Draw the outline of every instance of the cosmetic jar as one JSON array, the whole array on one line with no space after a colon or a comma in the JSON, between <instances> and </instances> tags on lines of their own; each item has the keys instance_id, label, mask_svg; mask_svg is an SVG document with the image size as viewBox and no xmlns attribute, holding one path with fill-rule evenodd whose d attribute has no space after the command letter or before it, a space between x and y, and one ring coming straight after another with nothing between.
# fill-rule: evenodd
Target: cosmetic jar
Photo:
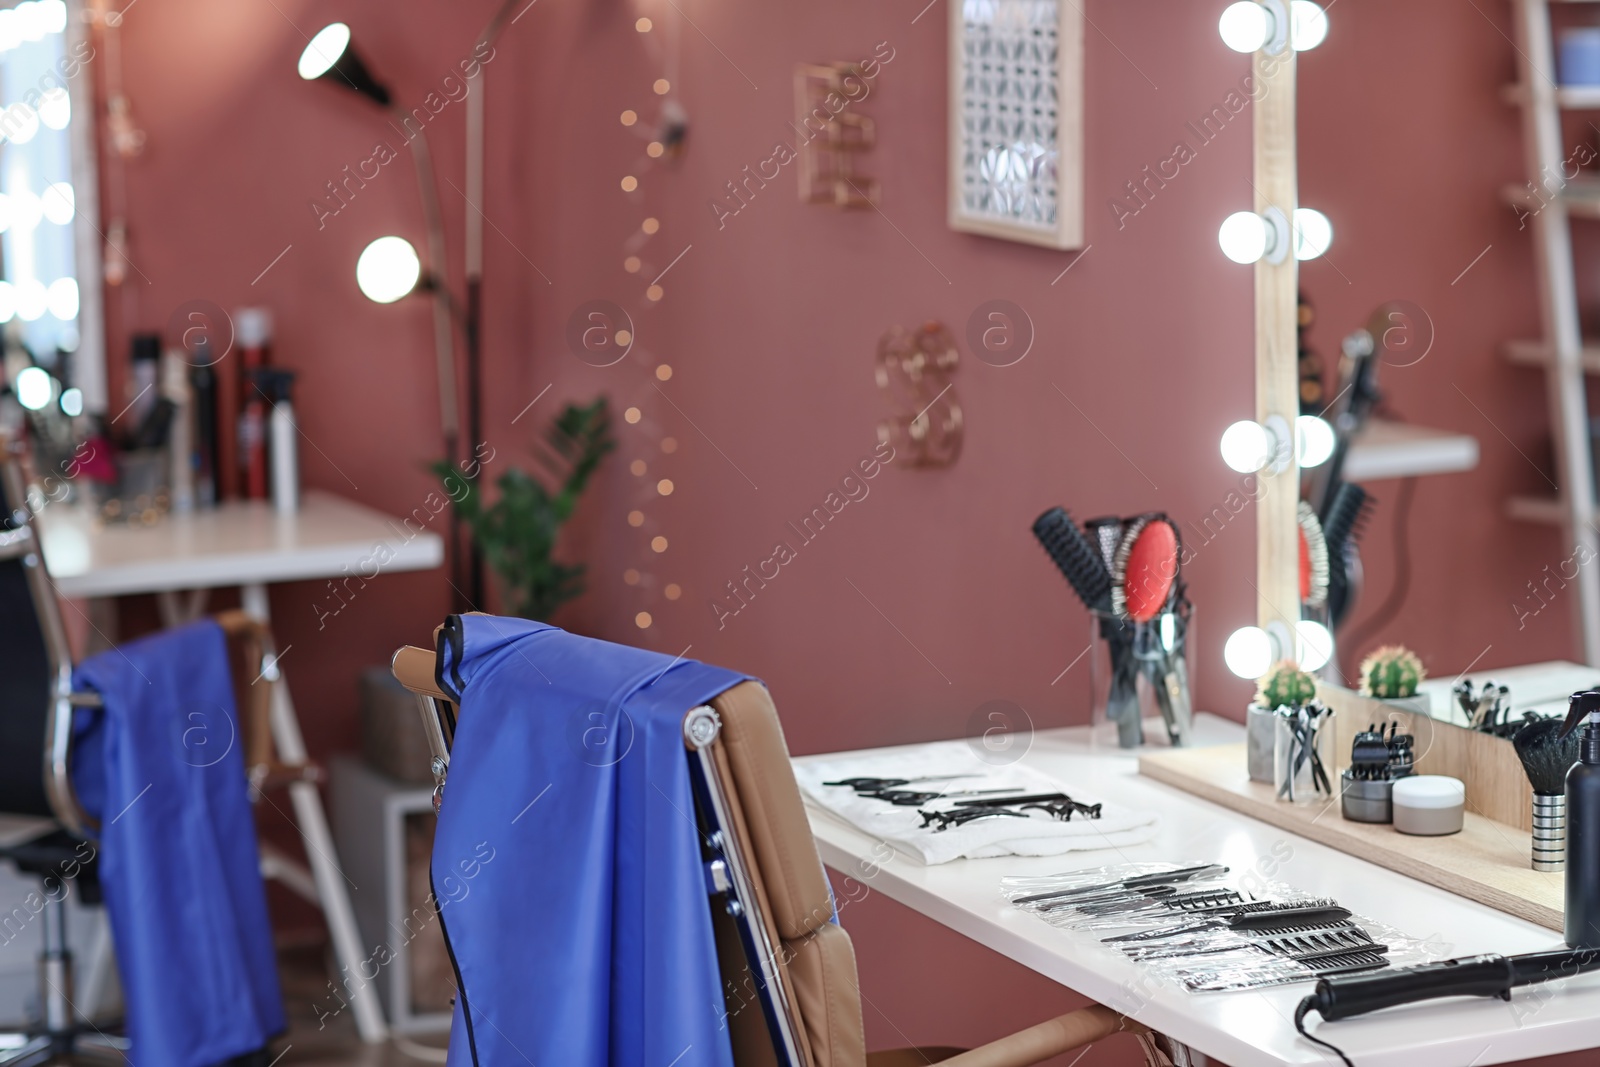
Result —
<instances>
[{"instance_id":1,"label":"cosmetic jar","mask_svg":"<svg viewBox=\"0 0 1600 1067\"><path fill-rule=\"evenodd\" d=\"M1459 832L1463 827L1465 791L1463 782L1456 778L1437 775L1419 775L1394 781L1392 792L1393 821L1396 831L1413 835L1434 836Z\"/></svg>"},{"instance_id":2,"label":"cosmetic jar","mask_svg":"<svg viewBox=\"0 0 1600 1067\"><path fill-rule=\"evenodd\" d=\"M1391 780L1359 780L1352 777L1350 770L1346 769L1341 776L1341 810L1343 818L1350 821L1379 824L1392 822L1392 789L1395 783Z\"/></svg>"}]
</instances>

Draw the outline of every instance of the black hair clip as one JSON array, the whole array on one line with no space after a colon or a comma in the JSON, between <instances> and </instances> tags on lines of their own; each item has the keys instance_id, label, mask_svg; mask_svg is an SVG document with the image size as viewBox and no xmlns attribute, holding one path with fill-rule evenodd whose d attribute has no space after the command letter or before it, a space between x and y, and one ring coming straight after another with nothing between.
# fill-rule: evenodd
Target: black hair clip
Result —
<instances>
[{"instance_id":1,"label":"black hair clip","mask_svg":"<svg viewBox=\"0 0 1600 1067\"><path fill-rule=\"evenodd\" d=\"M1100 819L1102 806L1099 802L1090 806L1066 797L1063 799L1022 805L1022 810L1038 809L1061 821L1070 821L1073 814L1080 814L1090 819Z\"/></svg>"},{"instance_id":2,"label":"black hair clip","mask_svg":"<svg viewBox=\"0 0 1600 1067\"><path fill-rule=\"evenodd\" d=\"M986 808L950 811L918 810L923 817L922 827L927 827L936 823L935 832L943 831L953 826L959 826L985 818L1002 817L1029 818L1024 813L1006 809Z\"/></svg>"}]
</instances>

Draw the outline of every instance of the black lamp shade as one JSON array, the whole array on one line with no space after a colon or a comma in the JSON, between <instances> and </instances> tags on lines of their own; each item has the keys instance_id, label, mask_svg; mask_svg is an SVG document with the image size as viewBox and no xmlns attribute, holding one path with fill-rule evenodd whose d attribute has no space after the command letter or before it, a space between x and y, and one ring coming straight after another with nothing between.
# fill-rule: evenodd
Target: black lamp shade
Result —
<instances>
[{"instance_id":1,"label":"black lamp shade","mask_svg":"<svg viewBox=\"0 0 1600 1067\"><path fill-rule=\"evenodd\" d=\"M372 75L356 50L352 42L333 65L320 76L321 80L332 82L356 92L370 99L381 107L387 108L391 102L390 90Z\"/></svg>"}]
</instances>

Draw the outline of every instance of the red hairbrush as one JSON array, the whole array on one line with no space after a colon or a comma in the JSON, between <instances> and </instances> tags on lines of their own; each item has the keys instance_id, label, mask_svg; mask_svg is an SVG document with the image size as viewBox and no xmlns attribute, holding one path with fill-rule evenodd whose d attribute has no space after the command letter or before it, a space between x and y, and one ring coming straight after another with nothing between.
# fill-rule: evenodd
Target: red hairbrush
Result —
<instances>
[{"instance_id":1,"label":"red hairbrush","mask_svg":"<svg viewBox=\"0 0 1600 1067\"><path fill-rule=\"evenodd\" d=\"M1299 544L1299 588L1301 600L1308 606L1319 607L1326 602L1330 575L1328 546L1321 524L1310 504L1302 499L1298 506Z\"/></svg>"},{"instance_id":2,"label":"red hairbrush","mask_svg":"<svg viewBox=\"0 0 1600 1067\"><path fill-rule=\"evenodd\" d=\"M1134 518L1127 526L1115 556L1113 572L1112 609L1119 617L1136 622L1148 622L1170 608L1177 589L1181 546L1176 526L1163 513L1151 513Z\"/></svg>"}]
</instances>

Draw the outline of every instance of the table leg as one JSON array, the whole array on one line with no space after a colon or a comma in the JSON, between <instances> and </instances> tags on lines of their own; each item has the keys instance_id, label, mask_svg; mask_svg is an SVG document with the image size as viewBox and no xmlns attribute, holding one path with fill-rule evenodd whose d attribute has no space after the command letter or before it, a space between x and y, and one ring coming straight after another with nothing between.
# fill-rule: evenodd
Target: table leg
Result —
<instances>
[{"instance_id":1,"label":"table leg","mask_svg":"<svg viewBox=\"0 0 1600 1067\"><path fill-rule=\"evenodd\" d=\"M299 780L288 786L297 822L307 847L307 855L338 962L350 981L348 988L360 1037L367 1043L381 1042L388 1037L387 1028L374 984L362 977L366 958L347 888L346 877L337 861L335 847L316 784ZM271 724L279 758L289 765L302 763L308 758L286 681L281 676L272 689ZM266 623L270 618L266 587L258 583L241 586L241 604L245 611Z\"/></svg>"}]
</instances>

